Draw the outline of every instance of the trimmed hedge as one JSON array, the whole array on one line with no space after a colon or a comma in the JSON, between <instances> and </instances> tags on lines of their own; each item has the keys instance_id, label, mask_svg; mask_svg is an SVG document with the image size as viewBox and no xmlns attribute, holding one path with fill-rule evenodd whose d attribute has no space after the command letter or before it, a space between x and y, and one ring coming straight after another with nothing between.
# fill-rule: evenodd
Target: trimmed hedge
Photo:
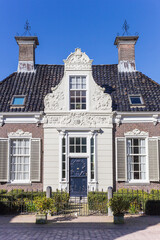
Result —
<instances>
[{"instance_id":1,"label":"trimmed hedge","mask_svg":"<svg viewBox=\"0 0 160 240\"><path fill-rule=\"evenodd\" d=\"M13 190L9 192L8 192L5 190L1 190L0 193L0 214L13 214L23 212L28 212L33 213L31 212L36 212L36 207L34 201L37 197L42 198L46 196L46 193L44 192L25 192L22 190L20 190L16 189L18 190ZM56 210L57 215L59 212L67 207L69 200L69 194L65 192L56 191L58 192L52 192L52 198L54 199Z\"/></svg>"},{"instance_id":2,"label":"trimmed hedge","mask_svg":"<svg viewBox=\"0 0 160 240\"><path fill-rule=\"evenodd\" d=\"M102 213L107 213L108 211L107 203L108 199L108 195L107 192L89 192L88 195L88 202L89 210L93 210L98 211Z\"/></svg>"},{"instance_id":3,"label":"trimmed hedge","mask_svg":"<svg viewBox=\"0 0 160 240\"><path fill-rule=\"evenodd\" d=\"M148 215L160 215L160 200L148 200L146 203L145 209L145 213Z\"/></svg>"}]
</instances>

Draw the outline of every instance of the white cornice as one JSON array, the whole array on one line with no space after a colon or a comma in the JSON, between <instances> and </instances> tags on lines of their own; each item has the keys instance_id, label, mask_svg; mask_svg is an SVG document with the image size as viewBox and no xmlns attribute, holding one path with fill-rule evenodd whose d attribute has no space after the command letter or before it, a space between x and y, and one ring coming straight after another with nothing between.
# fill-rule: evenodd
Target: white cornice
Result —
<instances>
[{"instance_id":1,"label":"white cornice","mask_svg":"<svg viewBox=\"0 0 160 240\"><path fill-rule=\"evenodd\" d=\"M0 113L0 126L2 126L6 123L34 123L38 126L40 126L38 125L44 121L42 121L43 119L43 112L37 112L21 113L12 113L2 112L4 113Z\"/></svg>"},{"instance_id":2,"label":"white cornice","mask_svg":"<svg viewBox=\"0 0 160 240\"><path fill-rule=\"evenodd\" d=\"M152 112L122 112L118 111L116 112L117 111L113 112L118 115L135 115L133 116L140 115L158 115L156 114L160 115L160 114L159 110L158 112L154 111L156 112L152 111L154 112L150 111Z\"/></svg>"},{"instance_id":3,"label":"white cornice","mask_svg":"<svg viewBox=\"0 0 160 240\"><path fill-rule=\"evenodd\" d=\"M113 122L117 124L117 126L120 126L120 124L127 123L154 123L152 124L157 125L160 121L160 112L142 112L138 113L122 112L115 112Z\"/></svg>"}]
</instances>

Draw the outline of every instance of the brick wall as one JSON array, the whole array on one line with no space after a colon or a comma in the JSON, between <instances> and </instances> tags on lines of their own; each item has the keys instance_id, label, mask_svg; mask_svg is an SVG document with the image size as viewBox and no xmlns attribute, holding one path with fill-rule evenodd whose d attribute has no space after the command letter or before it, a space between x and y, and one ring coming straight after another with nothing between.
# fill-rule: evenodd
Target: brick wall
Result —
<instances>
[{"instance_id":1,"label":"brick wall","mask_svg":"<svg viewBox=\"0 0 160 240\"><path fill-rule=\"evenodd\" d=\"M23 130L24 132L28 132L32 133L32 138L40 138L41 140L41 179L40 183L35 183L24 185L23 183L22 185L16 184L12 185L12 184L5 183L1 183L0 185L0 189L6 189L10 191L10 190L15 189L22 189L26 190L28 189L29 191L32 190L36 191L38 188L38 190L42 190L43 188L43 156L44 148L43 150L44 144L44 138L43 127L41 124L38 128L36 125L37 124L6 124L2 126L4 127L0 127L0 138L8 138L8 133L11 132L15 132L19 129Z\"/></svg>"},{"instance_id":2,"label":"brick wall","mask_svg":"<svg viewBox=\"0 0 160 240\"><path fill-rule=\"evenodd\" d=\"M129 60L134 61L135 59L135 48L134 44L120 44L118 47L118 54L119 62L121 61L125 61Z\"/></svg>"},{"instance_id":3,"label":"brick wall","mask_svg":"<svg viewBox=\"0 0 160 240\"><path fill-rule=\"evenodd\" d=\"M35 59L35 50L33 45L31 44L26 45L28 44L26 44L22 45L24 44L20 44L19 47L19 61L34 61Z\"/></svg>"},{"instance_id":4,"label":"brick wall","mask_svg":"<svg viewBox=\"0 0 160 240\"><path fill-rule=\"evenodd\" d=\"M153 123L124 123L126 124L122 124L118 127L114 124L113 132L113 136L118 137L124 137L124 133L131 131L135 129L139 129L140 131L144 131L149 133L149 137L158 136L160 136L160 124L158 124L155 126L154 127ZM139 185L129 185L124 182L116 182L116 178L114 178L114 184L113 182L114 189L126 188L131 189L138 189L149 190L149 191L152 189L160 189L160 182L152 182L149 184L143 185L145 184ZM113 154L114 158L114 163L116 160L115 151L114 152ZM116 170L114 165L114 173L116 173ZM115 149L115 145L114 147L114 149ZM115 142L113 143L115 144ZM115 174L114 175L115 177Z\"/></svg>"},{"instance_id":5,"label":"brick wall","mask_svg":"<svg viewBox=\"0 0 160 240\"><path fill-rule=\"evenodd\" d=\"M140 131L144 131L149 133L149 137L158 136L160 136L160 124L158 124L155 126L154 127L153 123L124 123L126 124L122 124L118 127L114 126L115 132L115 137L124 137L124 133L127 132L131 131L135 129L139 129Z\"/></svg>"}]
</instances>

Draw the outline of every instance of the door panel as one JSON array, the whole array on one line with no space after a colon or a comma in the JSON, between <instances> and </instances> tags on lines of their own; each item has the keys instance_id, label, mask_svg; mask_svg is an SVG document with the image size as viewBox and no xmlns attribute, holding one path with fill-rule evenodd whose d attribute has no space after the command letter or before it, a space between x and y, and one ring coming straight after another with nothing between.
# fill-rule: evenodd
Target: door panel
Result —
<instances>
[{"instance_id":1,"label":"door panel","mask_svg":"<svg viewBox=\"0 0 160 240\"><path fill-rule=\"evenodd\" d=\"M70 196L87 196L87 159L85 158L70 158L70 164L69 168L70 182L69 180L70 188Z\"/></svg>"}]
</instances>

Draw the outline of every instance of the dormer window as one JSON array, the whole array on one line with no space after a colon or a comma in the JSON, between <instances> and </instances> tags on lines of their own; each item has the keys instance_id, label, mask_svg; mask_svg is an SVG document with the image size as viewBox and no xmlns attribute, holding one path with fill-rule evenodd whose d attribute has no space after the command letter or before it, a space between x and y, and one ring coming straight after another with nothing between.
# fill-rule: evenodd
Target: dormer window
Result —
<instances>
[{"instance_id":1,"label":"dormer window","mask_svg":"<svg viewBox=\"0 0 160 240\"><path fill-rule=\"evenodd\" d=\"M143 104L143 101L141 96L139 95L131 95L133 96L129 96L130 104L135 105L139 105Z\"/></svg>"},{"instance_id":2,"label":"dormer window","mask_svg":"<svg viewBox=\"0 0 160 240\"><path fill-rule=\"evenodd\" d=\"M14 106L23 106L24 105L25 97L25 96L20 95L18 96L13 96L12 102L11 105Z\"/></svg>"},{"instance_id":3,"label":"dormer window","mask_svg":"<svg viewBox=\"0 0 160 240\"><path fill-rule=\"evenodd\" d=\"M86 76L71 76L70 79L70 110L85 110L86 108Z\"/></svg>"}]
</instances>

